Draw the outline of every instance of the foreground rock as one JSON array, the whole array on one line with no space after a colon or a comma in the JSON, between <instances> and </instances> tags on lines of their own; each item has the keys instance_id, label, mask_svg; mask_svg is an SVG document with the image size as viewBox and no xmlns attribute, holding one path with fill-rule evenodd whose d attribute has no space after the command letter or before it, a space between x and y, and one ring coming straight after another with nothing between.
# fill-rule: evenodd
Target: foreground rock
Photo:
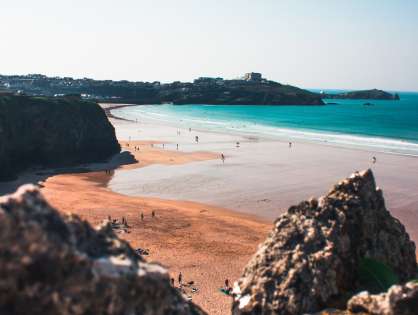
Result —
<instances>
[{"instance_id":1,"label":"foreground rock","mask_svg":"<svg viewBox=\"0 0 418 315\"><path fill-rule=\"evenodd\" d=\"M83 101L74 96L59 98L35 97L8 95L0 96L0 180L11 179L27 167L40 166L60 167L87 162L96 162L104 160L120 151L120 147L117 141L114 129L108 120L102 108L96 103Z\"/></svg>"},{"instance_id":2,"label":"foreground rock","mask_svg":"<svg viewBox=\"0 0 418 315\"><path fill-rule=\"evenodd\" d=\"M367 292L362 293L355 296L348 302L348 310L353 313L358 313L374 315L414 315L418 314L418 283L411 282L402 286L400 285L396 285L391 287L388 292L377 295L372 295Z\"/></svg>"},{"instance_id":3,"label":"foreground rock","mask_svg":"<svg viewBox=\"0 0 418 315\"><path fill-rule=\"evenodd\" d=\"M0 315L19 314L133 314L149 315L154 314L204 314L198 308L184 299L176 289L170 286L167 271L158 265L146 263L126 242L118 239L108 225L96 230L76 216L62 216L48 205L37 190L32 186L24 186L14 195L0 198Z\"/></svg>"},{"instance_id":4,"label":"foreground rock","mask_svg":"<svg viewBox=\"0 0 418 315\"><path fill-rule=\"evenodd\" d=\"M328 194L318 200L314 199L289 208L288 212L277 219L274 229L247 266L241 279L235 284L233 310L233 314L295 314L314 313L327 308L345 308L347 300L356 292L364 289L359 280L359 262L365 257L376 260L393 269L400 281L405 281L414 277L417 267L415 253L415 245L409 238L403 225L386 210L381 190L376 188L371 170L361 173L357 173L336 185Z\"/></svg>"}]
</instances>

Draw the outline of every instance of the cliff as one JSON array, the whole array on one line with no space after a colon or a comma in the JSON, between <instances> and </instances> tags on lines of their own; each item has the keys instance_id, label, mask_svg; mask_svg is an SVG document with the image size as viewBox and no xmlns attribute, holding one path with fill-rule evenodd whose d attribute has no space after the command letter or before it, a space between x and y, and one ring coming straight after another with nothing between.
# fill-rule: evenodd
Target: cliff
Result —
<instances>
[{"instance_id":1,"label":"cliff","mask_svg":"<svg viewBox=\"0 0 418 315\"><path fill-rule=\"evenodd\" d=\"M325 99L358 99L379 100L398 100L400 99L398 94L397 93L393 94L390 93L385 91L376 89L371 89L373 90L367 90L347 92L336 94L322 94L322 98Z\"/></svg>"},{"instance_id":2,"label":"cliff","mask_svg":"<svg viewBox=\"0 0 418 315\"><path fill-rule=\"evenodd\" d=\"M7 95L0 97L0 166L0 180L9 179L27 167L38 166L44 167L49 166L57 167L86 162L93 162L103 160L120 151L120 147L116 139L114 129L108 120L103 110L96 103L83 101L74 96L59 98L35 97Z\"/></svg>"},{"instance_id":3,"label":"cliff","mask_svg":"<svg viewBox=\"0 0 418 315\"><path fill-rule=\"evenodd\" d=\"M290 207L287 212L276 220L273 230L246 267L242 276L234 286L233 315L274 314L294 315L318 312L326 308L345 308L350 297L362 290L373 290L384 291L387 283L375 275L381 272L388 278L387 285L394 281L405 282L416 276L417 268L415 253L415 244L411 241L402 224L390 214L386 208L381 189L377 189L371 170L361 173L356 173L349 178L339 183L324 197L303 202L296 206ZM350 308L359 310L361 301L357 299L350 302ZM386 269L393 271L389 278L386 274ZM418 298L416 294L415 305L418 304Z\"/></svg>"},{"instance_id":4,"label":"cliff","mask_svg":"<svg viewBox=\"0 0 418 315\"><path fill-rule=\"evenodd\" d=\"M115 235L109 224L105 224L95 229L77 216L62 215L48 205L38 190L30 185L22 187L13 195L0 198L0 313L4 315L20 314L47 315L67 315L100 314L117 315L121 314L186 315L195 315L204 314L200 309L187 301L170 283L167 271L159 265L148 263L131 248L128 243Z\"/></svg>"}]
</instances>

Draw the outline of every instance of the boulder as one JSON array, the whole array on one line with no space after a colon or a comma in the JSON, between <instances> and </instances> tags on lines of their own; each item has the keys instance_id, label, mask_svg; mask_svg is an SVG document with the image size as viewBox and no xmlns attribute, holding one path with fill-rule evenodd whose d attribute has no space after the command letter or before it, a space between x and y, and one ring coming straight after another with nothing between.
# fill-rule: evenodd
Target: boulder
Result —
<instances>
[{"instance_id":1,"label":"boulder","mask_svg":"<svg viewBox=\"0 0 418 315\"><path fill-rule=\"evenodd\" d=\"M159 265L147 263L144 259L137 255L127 242L119 239L107 224L95 229L77 216L62 215L48 205L39 192L33 185L22 186L14 195L0 197L0 315L23 314L41 315L58 314L139 314L143 315L160 314L174 314L178 315L203 314L201 310L183 297L170 283L167 271Z\"/></svg>"},{"instance_id":2,"label":"boulder","mask_svg":"<svg viewBox=\"0 0 418 315\"><path fill-rule=\"evenodd\" d=\"M357 292L364 289L359 279L359 264L365 258L373 259L392 269L401 282L413 278L417 269L415 253L415 244L411 241L402 224L390 214L386 208L381 189L376 188L373 173L369 170L359 173L355 173L349 178L339 183L324 197L309 200L292 207L275 221L273 230L246 267L242 276L234 285L233 314L284 314L288 315L318 312L326 308L345 308L347 300Z\"/></svg>"},{"instance_id":3,"label":"boulder","mask_svg":"<svg viewBox=\"0 0 418 315\"><path fill-rule=\"evenodd\" d=\"M393 285L387 292L377 295L373 295L366 291L359 294L351 298L348 303L348 310L353 314L388 315L414 315L418 314L418 282L410 282L404 285Z\"/></svg>"}]
</instances>

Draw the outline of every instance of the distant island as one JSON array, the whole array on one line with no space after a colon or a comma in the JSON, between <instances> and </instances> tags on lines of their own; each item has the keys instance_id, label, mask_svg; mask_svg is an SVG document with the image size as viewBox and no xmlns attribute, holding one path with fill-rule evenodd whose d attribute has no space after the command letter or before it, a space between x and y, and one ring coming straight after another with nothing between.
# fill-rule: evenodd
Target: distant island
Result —
<instances>
[{"instance_id":1,"label":"distant island","mask_svg":"<svg viewBox=\"0 0 418 315\"><path fill-rule=\"evenodd\" d=\"M16 93L21 93L34 96L38 95L55 96L62 96L70 94L79 94L84 99L91 99L99 102L145 104L162 104L166 103L179 104L211 104L218 105L222 104L235 105L324 105L320 95L297 87L282 84L262 78L262 74L251 72L239 79L227 80L221 78L201 77L191 82L182 82L178 81L164 84L157 81L153 82L139 82L85 79L74 79L70 77L49 77L38 74L19 76L0 76L0 87Z\"/></svg>"},{"instance_id":2,"label":"distant island","mask_svg":"<svg viewBox=\"0 0 418 315\"><path fill-rule=\"evenodd\" d=\"M324 93L320 93L323 99L357 99L378 100L398 100L400 99L398 94L397 93L393 94L390 93L382 90L376 89L372 89L370 90L366 90L346 92L336 94Z\"/></svg>"}]
</instances>

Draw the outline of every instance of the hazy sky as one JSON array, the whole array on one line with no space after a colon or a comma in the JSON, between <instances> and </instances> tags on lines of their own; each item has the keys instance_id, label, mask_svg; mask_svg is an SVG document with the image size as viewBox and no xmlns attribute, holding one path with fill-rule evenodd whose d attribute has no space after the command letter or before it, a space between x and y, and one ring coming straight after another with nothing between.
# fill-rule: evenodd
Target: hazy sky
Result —
<instances>
[{"instance_id":1,"label":"hazy sky","mask_svg":"<svg viewBox=\"0 0 418 315\"><path fill-rule=\"evenodd\" d=\"M394 90L418 90L418 0L340 0L299 0L66 0L0 0L0 73L5 74L41 73L51 75L144 81L189 81L200 76L221 76L225 78L234 78L250 71L262 72L266 78L307 88L380 88Z\"/></svg>"}]
</instances>

